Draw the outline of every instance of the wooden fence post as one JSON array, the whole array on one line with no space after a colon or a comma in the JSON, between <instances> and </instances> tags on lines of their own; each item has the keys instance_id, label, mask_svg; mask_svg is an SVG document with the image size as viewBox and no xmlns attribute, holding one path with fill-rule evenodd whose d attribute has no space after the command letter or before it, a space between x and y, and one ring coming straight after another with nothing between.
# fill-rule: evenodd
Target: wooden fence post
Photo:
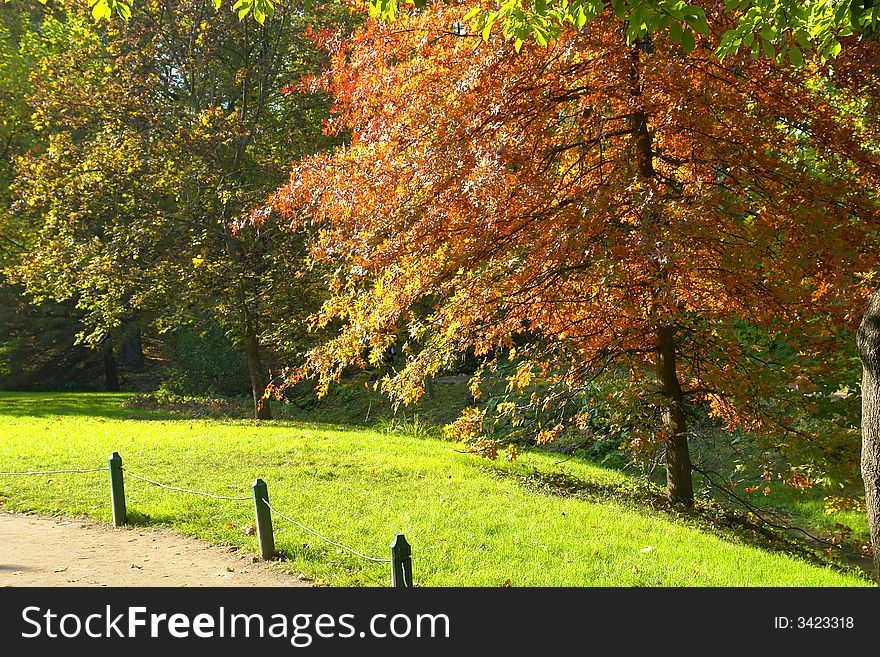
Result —
<instances>
[{"instance_id":1,"label":"wooden fence post","mask_svg":"<svg viewBox=\"0 0 880 657\"><path fill-rule=\"evenodd\" d=\"M257 531L259 540L261 558L265 560L273 559L276 555L271 516L271 511L267 504L269 502L267 489L267 485L263 480L258 478L253 482L253 490Z\"/></svg>"},{"instance_id":2,"label":"wooden fence post","mask_svg":"<svg viewBox=\"0 0 880 657\"><path fill-rule=\"evenodd\" d=\"M127 516L124 491L122 460L118 452L113 452L108 460L109 468L113 521L114 526L118 527L126 524L127 520Z\"/></svg>"},{"instance_id":3,"label":"wooden fence post","mask_svg":"<svg viewBox=\"0 0 880 657\"><path fill-rule=\"evenodd\" d=\"M406 540L404 534L397 534L391 545L392 587L400 587L409 588L413 587L412 577L411 554L411 547Z\"/></svg>"}]
</instances>

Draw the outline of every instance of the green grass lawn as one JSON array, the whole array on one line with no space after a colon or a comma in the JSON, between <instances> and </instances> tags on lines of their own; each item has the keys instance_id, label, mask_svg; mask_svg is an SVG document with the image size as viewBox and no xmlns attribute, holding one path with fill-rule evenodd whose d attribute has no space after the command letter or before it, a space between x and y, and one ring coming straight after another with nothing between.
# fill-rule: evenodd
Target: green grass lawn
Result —
<instances>
[{"instance_id":1,"label":"green grass lawn","mask_svg":"<svg viewBox=\"0 0 880 657\"><path fill-rule=\"evenodd\" d=\"M258 424L252 421L187 419L155 411L123 408L124 394L0 394L0 471L103 467L112 451L118 451L130 472L175 486L231 497L247 497L257 476L267 482L272 506L318 532L367 555L386 558L393 535L403 532L413 547L413 579L421 586L500 586L508 580L512 586L867 586L871 582L855 574L809 563L785 553L756 547L741 537L712 530L701 518L673 514L614 493L628 482L624 474L553 454L530 452L513 462L490 462L459 452L448 442L353 427L280 421ZM257 552L257 538L245 532L253 522L253 503L217 500L169 491L126 477L126 495L130 518L136 522L167 525L184 533ZM87 516L110 523L109 485L106 472L19 477L0 474L0 498L9 510ZM389 565L372 563L334 547L277 516L274 520L277 547L284 552L283 567L327 585L389 585Z\"/></svg>"}]
</instances>

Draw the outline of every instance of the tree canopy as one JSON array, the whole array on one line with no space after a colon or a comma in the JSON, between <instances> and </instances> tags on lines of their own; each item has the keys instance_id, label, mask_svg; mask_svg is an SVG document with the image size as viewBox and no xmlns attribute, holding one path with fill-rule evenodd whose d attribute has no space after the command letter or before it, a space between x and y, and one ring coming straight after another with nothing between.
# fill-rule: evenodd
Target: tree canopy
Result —
<instances>
[{"instance_id":1,"label":"tree canopy","mask_svg":"<svg viewBox=\"0 0 880 657\"><path fill-rule=\"evenodd\" d=\"M565 27L582 28L609 9L621 23L629 44L651 32L668 31L669 38L689 53L709 31L706 9L700 4L677 0L487 0L471 2L444 0L447 5L457 10L446 16L446 29L459 32L469 29L487 39L494 29L513 41L517 50L525 42L532 39L541 45L558 38ZM872 0L724 0L724 4L710 8L712 13L724 12L735 19L715 45L715 53L722 57L741 51L766 55L779 61L790 60L795 66L803 62L804 53L815 50L820 58L835 57L840 51L842 38L865 32L872 33L878 27L878 9ZM408 11L425 7L432 0L352 0L352 7L367 6L372 16L391 20ZM283 5L285 0L234 0L229 7L242 19L251 16L261 24L273 16L277 5ZM96 20L108 19L115 15L127 20L135 3L131 0L87 0ZM223 9L223 0L211 0L216 10ZM308 10L315 4L313 0L305 0L303 6Z\"/></svg>"},{"instance_id":2,"label":"tree canopy","mask_svg":"<svg viewBox=\"0 0 880 657\"><path fill-rule=\"evenodd\" d=\"M291 158L334 143L320 132L328 101L321 95L284 91L290 80L319 70L324 56L307 37L306 29L320 29L320 21L308 16L280 15L270 26L238 21L230 14L209 22L210 2L197 0L171 6L149 1L129 21L100 26L73 9L43 19L35 39L55 43L42 55L30 79L34 90L27 96L32 122L43 143L18 156L12 217L28 226L27 255L9 267L34 301L72 302L82 314L81 342L112 349L134 325L171 333L189 325L205 332L207 322L218 322L247 363L257 410L268 413L264 398L273 352L295 353L300 346L290 324L309 307L309 292L283 275L301 247L266 228L233 232L231 222L244 216L283 181ZM283 315L289 330L277 330Z\"/></svg>"},{"instance_id":3,"label":"tree canopy","mask_svg":"<svg viewBox=\"0 0 880 657\"><path fill-rule=\"evenodd\" d=\"M875 276L878 172L875 125L850 111L874 92L869 80L846 77L846 63L879 57L871 44L854 44L839 66L849 93L841 94L828 69L815 63L803 71L740 55L721 63L711 55L731 22L716 15L706 41L688 54L670 38L657 35L629 46L610 12L596 18L588 32L569 30L547 47L522 48L496 37L474 58L475 39L450 34L441 27L456 16L455 7L434 7L390 25L375 21L336 48L334 63L324 79L340 105L332 126L352 134L349 146L302 161L269 205L296 226L311 221L320 231L311 251L314 261L331 263L330 295L316 321L341 325L338 335L312 352L303 374L318 374L325 386L370 349L375 357L399 339L407 363L384 387L405 402L420 396L425 377L438 372L458 353L470 349L490 360L515 359L510 385L524 390L536 376L576 387L600 370L623 378L641 401L659 404L638 434L666 447L667 467L688 472L686 409L693 400L704 399L728 428L745 427L821 443L829 436L799 427L791 413L793 392L802 404L806 381L827 381L825 396L837 388L825 354L837 352L841 334L853 335ZM538 443L577 423L585 409L569 409L568 418L534 427ZM670 498L690 501L684 479L669 471ZM525 401L525 407L565 406L552 395ZM517 413L516 403L500 411Z\"/></svg>"}]
</instances>

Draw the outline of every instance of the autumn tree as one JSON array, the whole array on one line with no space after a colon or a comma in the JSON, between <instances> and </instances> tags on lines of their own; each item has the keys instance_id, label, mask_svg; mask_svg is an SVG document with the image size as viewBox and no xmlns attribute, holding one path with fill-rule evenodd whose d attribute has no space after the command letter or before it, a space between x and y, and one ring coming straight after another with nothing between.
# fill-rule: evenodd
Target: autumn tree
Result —
<instances>
[{"instance_id":1,"label":"autumn tree","mask_svg":"<svg viewBox=\"0 0 880 657\"><path fill-rule=\"evenodd\" d=\"M867 145L871 128L849 111L855 99L842 100L823 67L812 65L803 72L744 55L721 64L711 54L728 25L723 14L710 14L709 33L689 55L662 34L629 46L611 15L598 16L587 30L567 31L545 48L524 46L519 54L511 42L455 36L453 7L412 12L390 27L373 21L350 40L336 44L334 63L324 80L340 105L332 126L352 133L350 145L300 162L270 205L295 226L310 224L319 227L311 258L335 266L327 281L332 294L316 318L318 325L340 324L337 335L312 351L301 376L316 374L325 387L349 364L363 364L365 348L377 354L400 337L408 354L405 367L385 382L385 390L406 402L422 394L423 380L467 348L485 356L514 351L517 368L510 385L525 388L536 376L577 386L598 370L624 372L643 402L658 408L650 438L665 450L668 497L673 503L693 504L687 410L700 400L731 429L738 427L821 443L823 436L794 427L787 398L824 367L844 336L852 334L874 275L876 202L871 193L877 172L876 153ZM800 364L773 362L773 349L783 342ZM413 313L414 304L432 300L428 318ZM766 338L764 347L743 335L751 326ZM539 435L546 440L565 427L546 426Z\"/></svg>"}]
</instances>

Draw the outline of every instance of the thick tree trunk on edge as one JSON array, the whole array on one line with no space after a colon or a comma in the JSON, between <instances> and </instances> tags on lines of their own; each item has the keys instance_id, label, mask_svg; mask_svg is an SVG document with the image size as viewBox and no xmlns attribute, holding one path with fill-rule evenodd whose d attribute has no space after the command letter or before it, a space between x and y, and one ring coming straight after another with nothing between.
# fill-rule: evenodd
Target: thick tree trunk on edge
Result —
<instances>
[{"instance_id":1,"label":"thick tree trunk on edge","mask_svg":"<svg viewBox=\"0 0 880 657\"><path fill-rule=\"evenodd\" d=\"M862 436L861 463L861 471L865 489L865 500L868 517L875 564L876 575L880 584L880 286L873 293L857 334L857 345L863 367L861 432Z\"/></svg>"},{"instance_id":2,"label":"thick tree trunk on edge","mask_svg":"<svg viewBox=\"0 0 880 657\"><path fill-rule=\"evenodd\" d=\"M256 336L249 330L244 337L244 349L248 367L251 384L255 410L255 420L271 420L272 416L269 401L263 397L268 383L268 378L263 366L260 355L259 343Z\"/></svg>"},{"instance_id":3,"label":"thick tree trunk on edge","mask_svg":"<svg viewBox=\"0 0 880 657\"><path fill-rule=\"evenodd\" d=\"M693 507L694 497L692 478L692 470L687 435L687 423L684 411L684 396L677 373L676 364L676 348L673 327L660 327L655 332L657 360L656 374L661 394L664 398L663 418L663 429L667 436L665 446L667 485L667 496L670 503Z\"/></svg>"}]
</instances>

